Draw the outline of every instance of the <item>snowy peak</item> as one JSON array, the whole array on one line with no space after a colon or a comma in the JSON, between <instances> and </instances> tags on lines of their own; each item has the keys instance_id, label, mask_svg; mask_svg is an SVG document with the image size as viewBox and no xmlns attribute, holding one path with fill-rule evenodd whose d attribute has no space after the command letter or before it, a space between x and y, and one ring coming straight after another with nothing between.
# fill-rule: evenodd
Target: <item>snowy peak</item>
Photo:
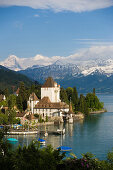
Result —
<instances>
[{"instance_id":1,"label":"snowy peak","mask_svg":"<svg viewBox=\"0 0 113 170\"><path fill-rule=\"evenodd\" d=\"M13 70L17 71L18 70L23 70L31 68L32 70L35 69L39 69L39 68L43 69L48 67L48 72L50 72L49 68L50 69L55 69L56 72L56 69L59 73L67 71L67 72L73 76L75 76L79 74L85 76L95 73L97 71L103 74L109 75L113 74L113 46L101 46L97 47L95 46L87 49L82 49L76 53L72 55L70 55L66 57L61 56L57 56L49 57L38 54L36 56L28 58L20 58L14 55L9 56L5 61L0 62L1 65Z\"/></svg>"},{"instance_id":2,"label":"snowy peak","mask_svg":"<svg viewBox=\"0 0 113 170\"><path fill-rule=\"evenodd\" d=\"M19 63L19 58L17 56L13 55L12 55L8 57L5 61L0 63L1 65L10 69L13 70L17 71L22 69L21 65Z\"/></svg>"}]
</instances>

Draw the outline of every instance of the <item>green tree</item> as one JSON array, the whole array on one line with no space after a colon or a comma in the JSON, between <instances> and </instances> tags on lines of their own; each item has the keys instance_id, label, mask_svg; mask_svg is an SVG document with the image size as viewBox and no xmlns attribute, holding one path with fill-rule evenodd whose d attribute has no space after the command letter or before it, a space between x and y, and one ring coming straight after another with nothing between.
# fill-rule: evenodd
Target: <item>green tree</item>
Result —
<instances>
[{"instance_id":1,"label":"green tree","mask_svg":"<svg viewBox=\"0 0 113 170\"><path fill-rule=\"evenodd\" d=\"M78 93L76 89L76 87L73 88L72 98L72 102L74 106L75 111L78 111Z\"/></svg>"},{"instance_id":2,"label":"green tree","mask_svg":"<svg viewBox=\"0 0 113 170\"><path fill-rule=\"evenodd\" d=\"M60 92L60 97L61 101L62 101L68 104L69 102L68 97L66 91L63 87L61 87Z\"/></svg>"},{"instance_id":3,"label":"green tree","mask_svg":"<svg viewBox=\"0 0 113 170\"><path fill-rule=\"evenodd\" d=\"M8 122L11 124L15 123L16 113L17 112L13 109L9 109L6 111L6 115L8 116Z\"/></svg>"},{"instance_id":4,"label":"green tree","mask_svg":"<svg viewBox=\"0 0 113 170\"><path fill-rule=\"evenodd\" d=\"M83 113L87 115L88 113L89 115L88 105L87 107L86 99L83 95L82 93L80 96L80 98L78 104L78 110Z\"/></svg>"},{"instance_id":5,"label":"green tree","mask_svg":"<svg viewBox=\"0 0 113 170\"><path fill-rule=\"evenodd\" d=\"M6 98L10 97L9 96L9 92L8 88L5 88L5 90L3 92Z\"/></svg>"},{"instance_id":6,"label":"green tree","mask_svg":"<svg viewBox=\"0 0 113 170\"><path fill-rule=\"evenodd\" d=\"M68 87L66 90L69 102L71 97L72 100L73 91L73 88L72 87Z\"/></svg>"},{"instance_id":7,"label":"green tree","mask_svg":"<svg viewBox=\"0 0 113 170\"><path fill-rule=\"evenodd\" d=\"M101 110L103 107L103 103L100 102L97 96L92 93L88 93L86 96L86 102L89 109L90 107L90 110L95 110L93 111L97 110Z\"/></svg>"},{"instance_id":8,"label":"green tree","mask_svg":"<svg viewBox=\"0 0 113 170\"><path fill-rule=\"evenodd\" d=\"M20 83L19 92L19 96L21 96L22 102L22 106L23 110L26 110L27 106L27 102L28 94L26 90L23 82Z\"/></svg>"},{"instance_id":9,"label":"green tree","mask_svg":"<svg viewBox=\"0 0 113 170\"><path fill-rule=\"evenodd\" d=\"M10 108L14 108L15 105L16 107L16 96L12 94L8 97L8 107Z\"/></svg>"},{"instance_id":10,"label":"green tree","mask_svg":"<svg viewBox=\"0 0 113 170\"><path fill-rule=\"evenodd\" d=\"M23 109L22 98L19 94L19 96L17 96L16 100L17 108L22 112Z\"/></svg>"},{"instance_id":11,"label":"green tree","mask_svg":"<svg viewBox=\"0 0 113 170\"><path fill-rule=\"evenodd\" d=\"M6 114L0 113L0 124L6 125L7 123L8 125L8 116Z\"/></svg>"}]
</instances>

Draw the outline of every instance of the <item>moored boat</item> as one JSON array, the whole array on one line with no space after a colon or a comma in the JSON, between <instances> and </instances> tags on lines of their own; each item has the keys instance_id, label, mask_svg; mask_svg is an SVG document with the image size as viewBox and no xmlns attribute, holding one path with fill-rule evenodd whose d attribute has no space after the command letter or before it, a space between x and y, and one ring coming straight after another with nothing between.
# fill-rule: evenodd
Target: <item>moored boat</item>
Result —
<instances>
[{"instance_id":1,"label":"moored boat","mask_svg":"<svg viewBox=\"0 0 113 170\"><path fill-rule=\"evenodd\" d=\"M59 149L62 151L66 151L64 152L68 151L71 151L73 149L71 147L65 146L61 146L56 149Z\"/></svg>"},{"instance_id":2,"label":"moored boat","mask_svg":"<svg viewBox=\"0 0 113 170\"><path fill-rule=\"evenodd\" d=\"M39 137L38 142L40 142L40 144L45 144L45 140L40 138Z\"/></svg>"},{"instance_id":3,"label":"moored boat","mask_svg":"<svg viewBox=\"0 0 113 170\"><path fill-rule=\"evenodd\" d=\"M11 142L18 142L18 140L14 138L8 138L7 140Z\"/></svg>"}]
</instances>

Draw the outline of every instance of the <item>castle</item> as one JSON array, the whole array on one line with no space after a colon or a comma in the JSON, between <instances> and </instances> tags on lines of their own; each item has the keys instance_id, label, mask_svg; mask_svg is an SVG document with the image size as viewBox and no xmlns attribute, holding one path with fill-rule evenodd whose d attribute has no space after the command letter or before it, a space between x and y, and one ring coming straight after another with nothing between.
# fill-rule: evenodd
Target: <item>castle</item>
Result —
<instances>
[{"instance_id":1,"label":"castle","mask_svg":"<svg viewBox=\"0 0 113 170\"><path fill-rule=\"evenodd\" d=\"M44 84L42 85L41 90L41 99L39 100L35 94L36 93L33 93L31 94L27 103L30 110L32 114L37 114L41 115L44 119L46 116L51 117L58 116L62 116L62 113L65 112L69 112L69 105L68 105L60 100L60 85L59 85L54 81L52 77L48 77Z\"/></svg>"}]
</instances>

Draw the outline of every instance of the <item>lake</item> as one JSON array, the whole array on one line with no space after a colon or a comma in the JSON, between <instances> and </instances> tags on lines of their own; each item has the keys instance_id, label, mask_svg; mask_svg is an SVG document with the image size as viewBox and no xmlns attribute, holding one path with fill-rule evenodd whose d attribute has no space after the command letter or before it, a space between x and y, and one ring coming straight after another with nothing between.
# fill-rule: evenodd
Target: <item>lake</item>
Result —
<instances>
[{"instance_id":1,"label":"lake","mask_svg":"<svg viewBox=\"0 0 113 170\"><path fill-rule=\"evenodd\" d=\"M113 95L104 95L101 94L97 95L99 97L100 101L104 102L104 106L107 110L107 112L105 113L99 114L95 114L88 117L83 120L75 122L72 124L67 124L69 123L64 124L47 126L47 129L56 129L65 127L66 131L66 134L61 137L62 136L49 135L49 136L45 138L47 144L50 144L55 148L61 145L61 144L72 147L72 151L77 157L81 157L81 153L91 152L91 153L95 154L97 158L102 159L106 159L107 154L113 147ZM28 146L33 139L38 139L39 135L35 135L23 136L14 135L9 137L11 137L17 138L20 142L13 144L13 148L15 148L20 144L21 146L26 145ZM38 128L41 129L45 129L42 126ZM44 136L39 136L42 137Z\"/></svg>"}]
</instances>

